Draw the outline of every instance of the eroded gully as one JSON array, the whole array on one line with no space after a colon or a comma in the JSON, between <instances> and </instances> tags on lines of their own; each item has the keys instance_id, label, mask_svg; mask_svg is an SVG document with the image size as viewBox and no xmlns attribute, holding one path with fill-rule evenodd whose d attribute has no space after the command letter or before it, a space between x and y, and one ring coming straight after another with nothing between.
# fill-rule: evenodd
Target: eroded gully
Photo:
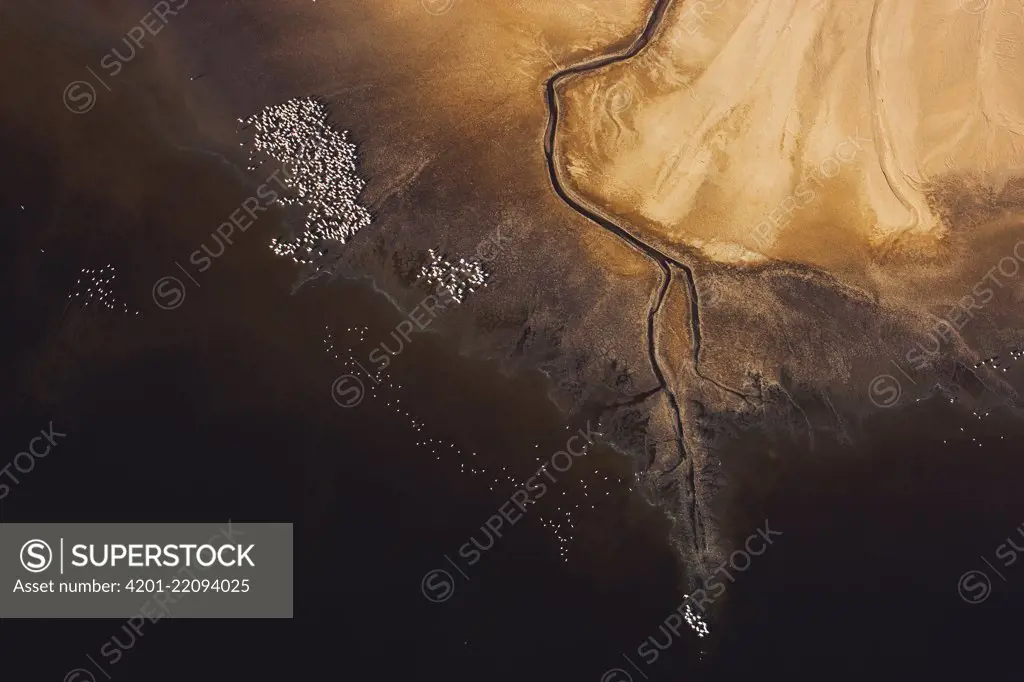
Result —
<instances>
[{"instance_id":1,"label":"eroded gully","mask_svg":"<svg viewBox=\"0 0 1024 682\"><path fill-rule=\"evenodd\" d=\"M548 124L544 142L544 150L550 182L555 193L572 209L590 221L619 238L633 248L657 263L662 273L662 279L656 297L648 311L647 320L648 349L651 367L661 388L666 394L675 417L674 426L676 440L679 450L679 465L685 465L689 496L689 512L694 551L700 556L704 555L698 538L703 538L703 528L696 508L695 467L685 449L683 423L678 398L666 379L659 360L656 342L655 324L672 281L672 266L676 267L684 274L690 303L690 314L694 369L699 374L699 361L701 337L698 297L692 270L689 266L662 252L619 225L573 198L565 188L558 174L554 153L558 122L558 110L557 88L560 81L575 74L586 73L634 57L647 45L663 18L672 0L656 0L643 31L625 51L590 60L558 71L546 81L545 95L548 112ZM744 398L742 394L714 382L725 390Z\"/></svg>"}]
</instances>

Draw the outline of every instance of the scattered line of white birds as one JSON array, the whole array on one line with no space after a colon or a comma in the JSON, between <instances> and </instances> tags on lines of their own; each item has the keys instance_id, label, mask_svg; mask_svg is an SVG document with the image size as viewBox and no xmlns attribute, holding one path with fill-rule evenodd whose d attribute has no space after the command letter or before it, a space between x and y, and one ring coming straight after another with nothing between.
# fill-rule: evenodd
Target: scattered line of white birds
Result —
<instances>
[{"instance_id":1,"label":"scattered line of white birds","mask_svg":"<svg viewBox=\"0 0 1024 682\"><path fill-rule=\"evenodd\" d=\"M404 407L398 394L403 386L392 379L387 371L380 369L366 387L368 397L385 399L385 405L406 421L416 437L415 446L429 453L437 462L449 461L458 466L459 473L482 478L490 491L499 491L503 496L525 488L528 479L536 474L538 470L527 467L528 471L520 481L510 470L510 465L502 465L500 470L487 466L478 452L464 450L452 442L428 436L427 424ZM558 483L547 483L549 488L545 496L554 500L554 509L550 514L538 510L538 518L542 526L551 532L557 544L559 557L568 563L569 547L577 528L576 516L588 509L594 510L600 501L609 497L614 486L620 488L623 481L620 477L603 474L592 468L584 469L578 465L571 470L553 473ZM344 330L345 342L338 341L329 325L325 325L324 345L329 356L342 363L342 368L364 379L368 371L358 359L362 350L359 346L367 340L369 329L364 326L349 327ZM540 443L535 443L533 460L543 468L547 468L553 452L542 451ZM567 424L566 432L573 431ZM584 452L590 446L583 445Z\"/></svg>"},{"instance_id":2,"label":"scattered line of white birds","mask_svg":"<svg viewBox=\"0 0 1024 682\"><path fill-rule=\"evenodd\" d=\"M355 359L355 350L353 346L365 341L369 328L365 326L349 327L344 330L348 338L358 334L358 338L354 343L350 340L349 347L342 350L335 345L336 341L329 325L325 325L325 349L329 356L342 363L342 367L348 372L362 379L369 371ZM382 371L378 371L372 378L368 385L364 382L364 386L368 395L373 398L377 398L379 389L383 387L391 389L401 389L401 385L392 383L390 376ZM396 407L400 400L396 400ZM392 405L389 400L388 405Z\"/></svg>"},{"instance_id":3,"label":"scattered line of white birds","mask_svg":"<svg viewBox=\"0 0 1024 682\"><path fill-rule=\"evenodd\" d=\"M988 368L1005 373L1012 367L1003 366L1003 361L1000 355L994 355L980 361L973 365L973 369L983 369ZM959 393L963 390L955 386L948 388L937 384L940 391L947 396L951 405L960 401ZM990 428L986 428L978 435L970 437L970 443L980 448L985 444L980 439L984 436L995 436ZM972 416L981 421L993 414L995 407L984 411L972 410ZM1024 350L1015 348L1008 351L1013 364L1024 357ZM958 438L948 439L943 439L943 444L958 447L968 444ZM969 437L966 427L971 425L969 420L965 425L959 427L959 432L963 434L961 438ZM1005 440L1005 434L1000 434L997 440ZM920 398L916 401L920 402Z\"/></svg>"},{"instance_id":4,"label":"scattered line of white birds","mask_svg":"<svg viewBox=\"0 0 1024 682\"><path fill-rule=\"evenodd\" d=\"M984 359L974 365L974 369L989 367L995 369L999 369L1002 362L1001 356L996 355L985 359ZM1011 359L1015 362L1023 357L1024 355L1020 349L1011 349L1009 352ZM1004 373L1008 371L1008 367L1002 367L1001 370Z\"/></svg>"},{"instance_id":5,"label":"scattered line of white birds","mask_svg":"<svg viewBox=\"0 0 1024 682\"><path fill-rule=\"evenodd\" d=\"M365 184L356 171L356 145L348 141L348 131L336 131L329 122L329 110L323 102L313 97L291 99L279 105L269 106L248 118L237 121L245 129L254 128L249 170L253 170L261 164L254 161L258 155L272 158L286 169L284 183L295 192L278 200L284 206L296 205L306 209L305 230L291 239L272 239L271 248L278 255L291 257L296 263L309 264L326 253L327 241L344 243L372 221L370 214L357 200Z\"/></svg>"},{"instance_id":6,"label":"scattered line of white birds","mask_svg":"<svg viewBox=\"0 0 1024 682\"><path fill-rule=\"evenodd\" d=\"M429 262L421 268L420 278L425 280L430 286L442 289L455 301L461 304L469 293L473 293L479 288L486 287L490 275L484 268L480 261L460 258L457 263L452 263L433 249L428 249Z\"/></svg>"}]
</instances>

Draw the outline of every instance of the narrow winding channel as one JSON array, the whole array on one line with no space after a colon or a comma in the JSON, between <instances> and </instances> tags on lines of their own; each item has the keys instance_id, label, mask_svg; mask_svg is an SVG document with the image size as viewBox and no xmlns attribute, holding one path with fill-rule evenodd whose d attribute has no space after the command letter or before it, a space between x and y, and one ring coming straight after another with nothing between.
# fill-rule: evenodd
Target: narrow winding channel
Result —
<instances>
[{"instance_id":1,"label":"narrow winding channel","mask_svg":"<svg viewBox=\"0 0 1024 682\"><path fill-rule=\"evenodd\" d=\"M657 263L663 275L657 296L647 315L648 350L651 366L661 390L665 391L675 416L675 431L680 457L679 464L686 464L690 498L689 511L694 551L702 557L701 544L698 539L703 537L703 529L696 510L695 465L689 458L685 448L682 416L677 397L666 379L658 358L655 333L655 322L672 282L672 265L684 273L691 305L691 330L693 341L693 358L695 369L699 361L700 341L699 301L692 271L690 267L655 248L632 233L574 199L565 189L557 171L554 153L559 114L557 88L560 81L575 74L586 73L634 57L647 45L663 18L672 0L656 0L644 29L634 42L623 52L598 58L560 70L551 76L546 83L545 97L549 115L544 144L544 150L550 182L557 195L576 212L619 238Z\"/></svg>"}]
</instances>

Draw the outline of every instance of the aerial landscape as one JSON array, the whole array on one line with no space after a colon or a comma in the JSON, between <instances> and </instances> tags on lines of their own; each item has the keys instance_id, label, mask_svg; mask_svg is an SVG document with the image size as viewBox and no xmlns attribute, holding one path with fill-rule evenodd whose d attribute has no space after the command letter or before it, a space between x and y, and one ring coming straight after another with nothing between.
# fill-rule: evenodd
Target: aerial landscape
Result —
<instances>
[{"instance_id":1,"label":"aerial landscape","mask_svg":"<svg viewBox=\"0 0 1024 682\"><path fill-rule=\"evenodd\" d=\"M2 619L3 636L27 657L41 641L60 651L31 663L33 676L70 681L352 674L382 679L435 674L451 679L734 680L753 674L895 679L1010 673L1024 586L1014 564L1024 548L1024 467L1020 463L1024 342L1024 7L1021 0L333 0L126 0L94 4L0 0L0 47L6 58L0 128L9 162L1 200L9 297L4 441L12 457L48 421L69 433L53 457L5 469L0 522L294 522L295 617L284 622L179 620L123 641L118 622ZM223 636L243 661L199 644ZM117 661L99 652L117 631Z\"/></svg>"}]
</instances>

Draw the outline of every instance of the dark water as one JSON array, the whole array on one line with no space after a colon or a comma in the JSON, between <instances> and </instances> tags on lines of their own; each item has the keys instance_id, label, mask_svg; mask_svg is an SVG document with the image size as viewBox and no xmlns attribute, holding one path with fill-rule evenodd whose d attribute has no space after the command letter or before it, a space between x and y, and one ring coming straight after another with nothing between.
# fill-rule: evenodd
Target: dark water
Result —
<instances>
[{"instance_id":1,"label":"dark water","mask_svg":"<svg viewBox=\"0 0 1024 682\"><path fill-rule=\"evenodd\" d=\"M1024 589L1024 569L1007 565L984 603L968 604L957 594L959 576L984 565L1024 521L1018 425L996 414L979 421L956 406L934 403L874 418L855 450L820 440L813 450L751 437L729 455L730 527L742 538L767 523L782 535L729 585L709 640L684 633L650 666L636 652L680 603L665 522L628 490L629 463L601 448L566 474L564 485L455 581L453 597L438 605L423 598L423 574L446 564L514 490L466 474L454 447L477 454L472 466L522 475L587 417L567 418L552 407L539 376L505 378L495 364L460 358L446 335L417 335L390 369L399 389L381 388L352 410L332 401L331 382L346 370L324 348L328 329L340 345L348 328L368 328L360 353L389 338L401 315L365 282L323 281L291 294L297 270L265 247L285 216L267 214L200 274L187 260L263 178L240 173L181 132L184 116L141 58L90 113L76 117L62 106L61 91L94 55L52 42L39 27L0 23L0 49L9 65L30 52L46 57L1 72L0 141L6 154L0 200L5 303L2 452L12 455L49 422L69 436L0 502L2 521L290 521L296 523L296 618L291 621L163 621L149 625L113 665L98 653L113 635L128 643L120 621L0 621L4 679L60 679L79 666L116 680L366 678L599 680L607 669L622 666L635 680L744 679L751 677L910 679L1011 673ZM139 316L65 305L80 268L116 265L115 295ZM556 519L558 506L581 501L582 482L602 501L576 517L566 562L544 519ZM151 294L155 281L170 274L186 280L185 301L173 311L157 308Z\"/></svg>"},{"instance_id":2,"label":"dark water","mask_svg":"<svg viewBox=\"0 0 1024 682\"><path fill-rule=\"evenodd\" d=\"M715 646L728 654L716 660L716 678L728 679L772 669L802 678L816 674L836 678L916 679L933 676L1003 675L1014 669L1015 649L1023 630L1019 621L1024 590L1019 558L1005 568L996 550L1011 537L1024 548L1024 506L1021 494L1020 425L997 411L982 419L947 402L938 401L870 419L866 441L853 451L820 444L814 453L771 452L772 461L746 471L733 481L742 497L745 490L771 489L767 495L749 495L758 503L744 505L752 526L766 516L783 535L730 590L733 608ZM957 589L963 573L981 569L990 577L992 590L984 600L968 603ZM967 599L979 599L981 591L965 589ZM1002 574L1004 581L984 562L989 560Z\"/></svg>"}]
</instances>

